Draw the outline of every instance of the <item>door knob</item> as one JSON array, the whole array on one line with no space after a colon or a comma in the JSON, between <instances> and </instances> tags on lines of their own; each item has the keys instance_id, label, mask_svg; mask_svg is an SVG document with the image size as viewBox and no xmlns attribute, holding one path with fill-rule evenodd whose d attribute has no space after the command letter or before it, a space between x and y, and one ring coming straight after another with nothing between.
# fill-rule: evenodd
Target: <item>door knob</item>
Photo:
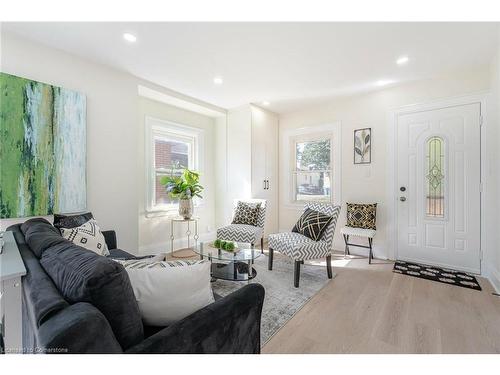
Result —
<instances>
[{"instance_id":1,"label":"door knob","mask_svg":"<svg viewBox=\"0 0 500 375\"><path fill-rule=\"evenodd\" d=\"M399 198L401 202L402 202L406 201L406 197L401 197Z\"/></svg>"}]
</instances>

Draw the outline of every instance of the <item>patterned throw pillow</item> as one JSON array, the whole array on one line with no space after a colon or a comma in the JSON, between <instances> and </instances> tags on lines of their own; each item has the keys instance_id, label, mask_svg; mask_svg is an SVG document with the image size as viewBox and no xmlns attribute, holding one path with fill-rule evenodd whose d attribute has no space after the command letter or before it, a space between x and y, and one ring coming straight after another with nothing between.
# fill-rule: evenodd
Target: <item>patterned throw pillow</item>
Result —
<instances>
[{"instance_id":1,"label":"patterned throw pillow","mask_svg":"<svg viewBox=\"0 0 500 375\"><path fill-rule=\"evenodd\" d=\"M295 225L292 230L292 232L300 233L301 234L316 241L320 239L323 233L330 223L334 216L329 216L320 212L307 208Z\"/></svg>"},{"instance_id":2,"label":"patterned throw pillow","mask_svg":"<svg viewBox=\"0 0 500 375\"><path fill-rule=\"evenodd\" d=\"M256 203L256 204L245 202L238 201L235 214L233 219L232 224L245 224L255 226L257 226L257 222L261 205L261 203Z\"/></svg>"},{"instance_id":3,"label":"patterned throw pillow","mask_svg":"<svg viewBox=\"0 0 500 375\"><path fill-rule=\"evenodd\" d=\"M123 260L113 259L122 265L126 269L162 268L179 267L190 266L200 264L208 261L205 260L181 260L161 261L157 261L149 259L135 259Z\"/></svg>"},{"instance_id":4,"label":"patterned throw pillow","mask_svg":"<svg viewBox=\"0 0 500 375\"><path fill-rule=\"evenodd\" d=\"M71 228L60 228L61 234L63 237L71 241L75 244L90 250L100 255L106 256L110 254L106 244L105 239L97 223L94 219L91 219L79 227Z\"/></svg>"},{"instance_id":5,"label":"patterned throw pillow","mask_svg":"<svg viewBox=\"0 0 500 375\"><path fill-rule=\"evenodd\" d=\"M376 212L377 204L359 204L347 203L347 226L351 227L376 230Z\"/></svg>"}]
</instances>

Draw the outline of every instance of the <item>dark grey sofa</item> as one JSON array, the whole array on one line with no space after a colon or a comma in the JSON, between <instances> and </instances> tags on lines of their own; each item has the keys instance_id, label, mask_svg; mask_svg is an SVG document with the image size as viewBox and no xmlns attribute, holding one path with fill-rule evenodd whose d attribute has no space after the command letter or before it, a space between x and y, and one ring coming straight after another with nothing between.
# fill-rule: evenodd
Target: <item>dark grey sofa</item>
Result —
<instances>
[{"instance_id":1,"label":"dark grey sofa","mask_svg":"<svg viewBox=\"0 0 500 375\"><path fill-rule=\"evenodd\" d=\"M27 271L23 281L22 295L23 309L23 349L25 353L39 352L46 353L260 353L260 327L262 306L264 298L264 288L258 284L250 284L181 320L167 327L149 327L143 325L140 314L127 273L119 263L76 245L62 237L57 229L44 219L38 218L7 228L13 232ZM104 232L112 258L134 258L131 254L116 248L116 237L113 231Z\"/></svg>"}]
</instances>

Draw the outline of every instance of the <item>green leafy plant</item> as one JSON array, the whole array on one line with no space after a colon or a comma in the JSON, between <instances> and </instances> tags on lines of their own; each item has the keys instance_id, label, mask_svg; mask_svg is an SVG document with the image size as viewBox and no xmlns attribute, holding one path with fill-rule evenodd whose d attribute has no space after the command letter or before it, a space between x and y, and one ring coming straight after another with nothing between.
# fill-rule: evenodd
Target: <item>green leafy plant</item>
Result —
<instances>
[{"instance_id":1,"label":"green leafy plant","mask_svg":"<svg viewBox=\"0 0 500 375\"><path fill-rule=\"evenodd\" d=\"M202 197L201 193L204 188L203 186L199 184L199 173L188 169L184 168L180 176L177 176L173 173L177 166L172 166L172 173L168 176L163 176L160 180L161 185L165 186L167 192L170 198L178 199L189 199L195 197L203 198Z\"/></svg>"}]
</instances>

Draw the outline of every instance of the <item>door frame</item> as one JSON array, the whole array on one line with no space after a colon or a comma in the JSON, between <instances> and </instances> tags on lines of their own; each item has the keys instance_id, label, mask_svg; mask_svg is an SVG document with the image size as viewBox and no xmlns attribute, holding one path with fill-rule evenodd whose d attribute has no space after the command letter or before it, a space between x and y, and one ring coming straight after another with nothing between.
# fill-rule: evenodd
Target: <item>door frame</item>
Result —
<instances>
[{"instance_id":1,"label":"door frame","mask_svg":"<svg viewBox=\"0 0 500 375\"><path fill-rule=\"evenodd\" d=\"M399 195L397 187L398 178L397 169L397 158L396 160L398 141L397 124L399 116L409 114L471 104L479 104L481 117L480 128L480 181L481 187L480 206L480 272L483 273L485 269L484 264L484 248L487 243L485 227L485 210L484 208L488 176L485 172L489 167L485 138L488 131L488 108L487 104L489 96L489 92L480 92L480 93L434 100L429 102L407 105L392 110L388 112L387 173L387 190L386 194L387 202L387 214L388 218L386 231L388 248L388 258L393 260L397 259L398 254L397 249L398 238L397 234L398 222L398 216L397 203Z\"/></svg>"}]
</instances>

